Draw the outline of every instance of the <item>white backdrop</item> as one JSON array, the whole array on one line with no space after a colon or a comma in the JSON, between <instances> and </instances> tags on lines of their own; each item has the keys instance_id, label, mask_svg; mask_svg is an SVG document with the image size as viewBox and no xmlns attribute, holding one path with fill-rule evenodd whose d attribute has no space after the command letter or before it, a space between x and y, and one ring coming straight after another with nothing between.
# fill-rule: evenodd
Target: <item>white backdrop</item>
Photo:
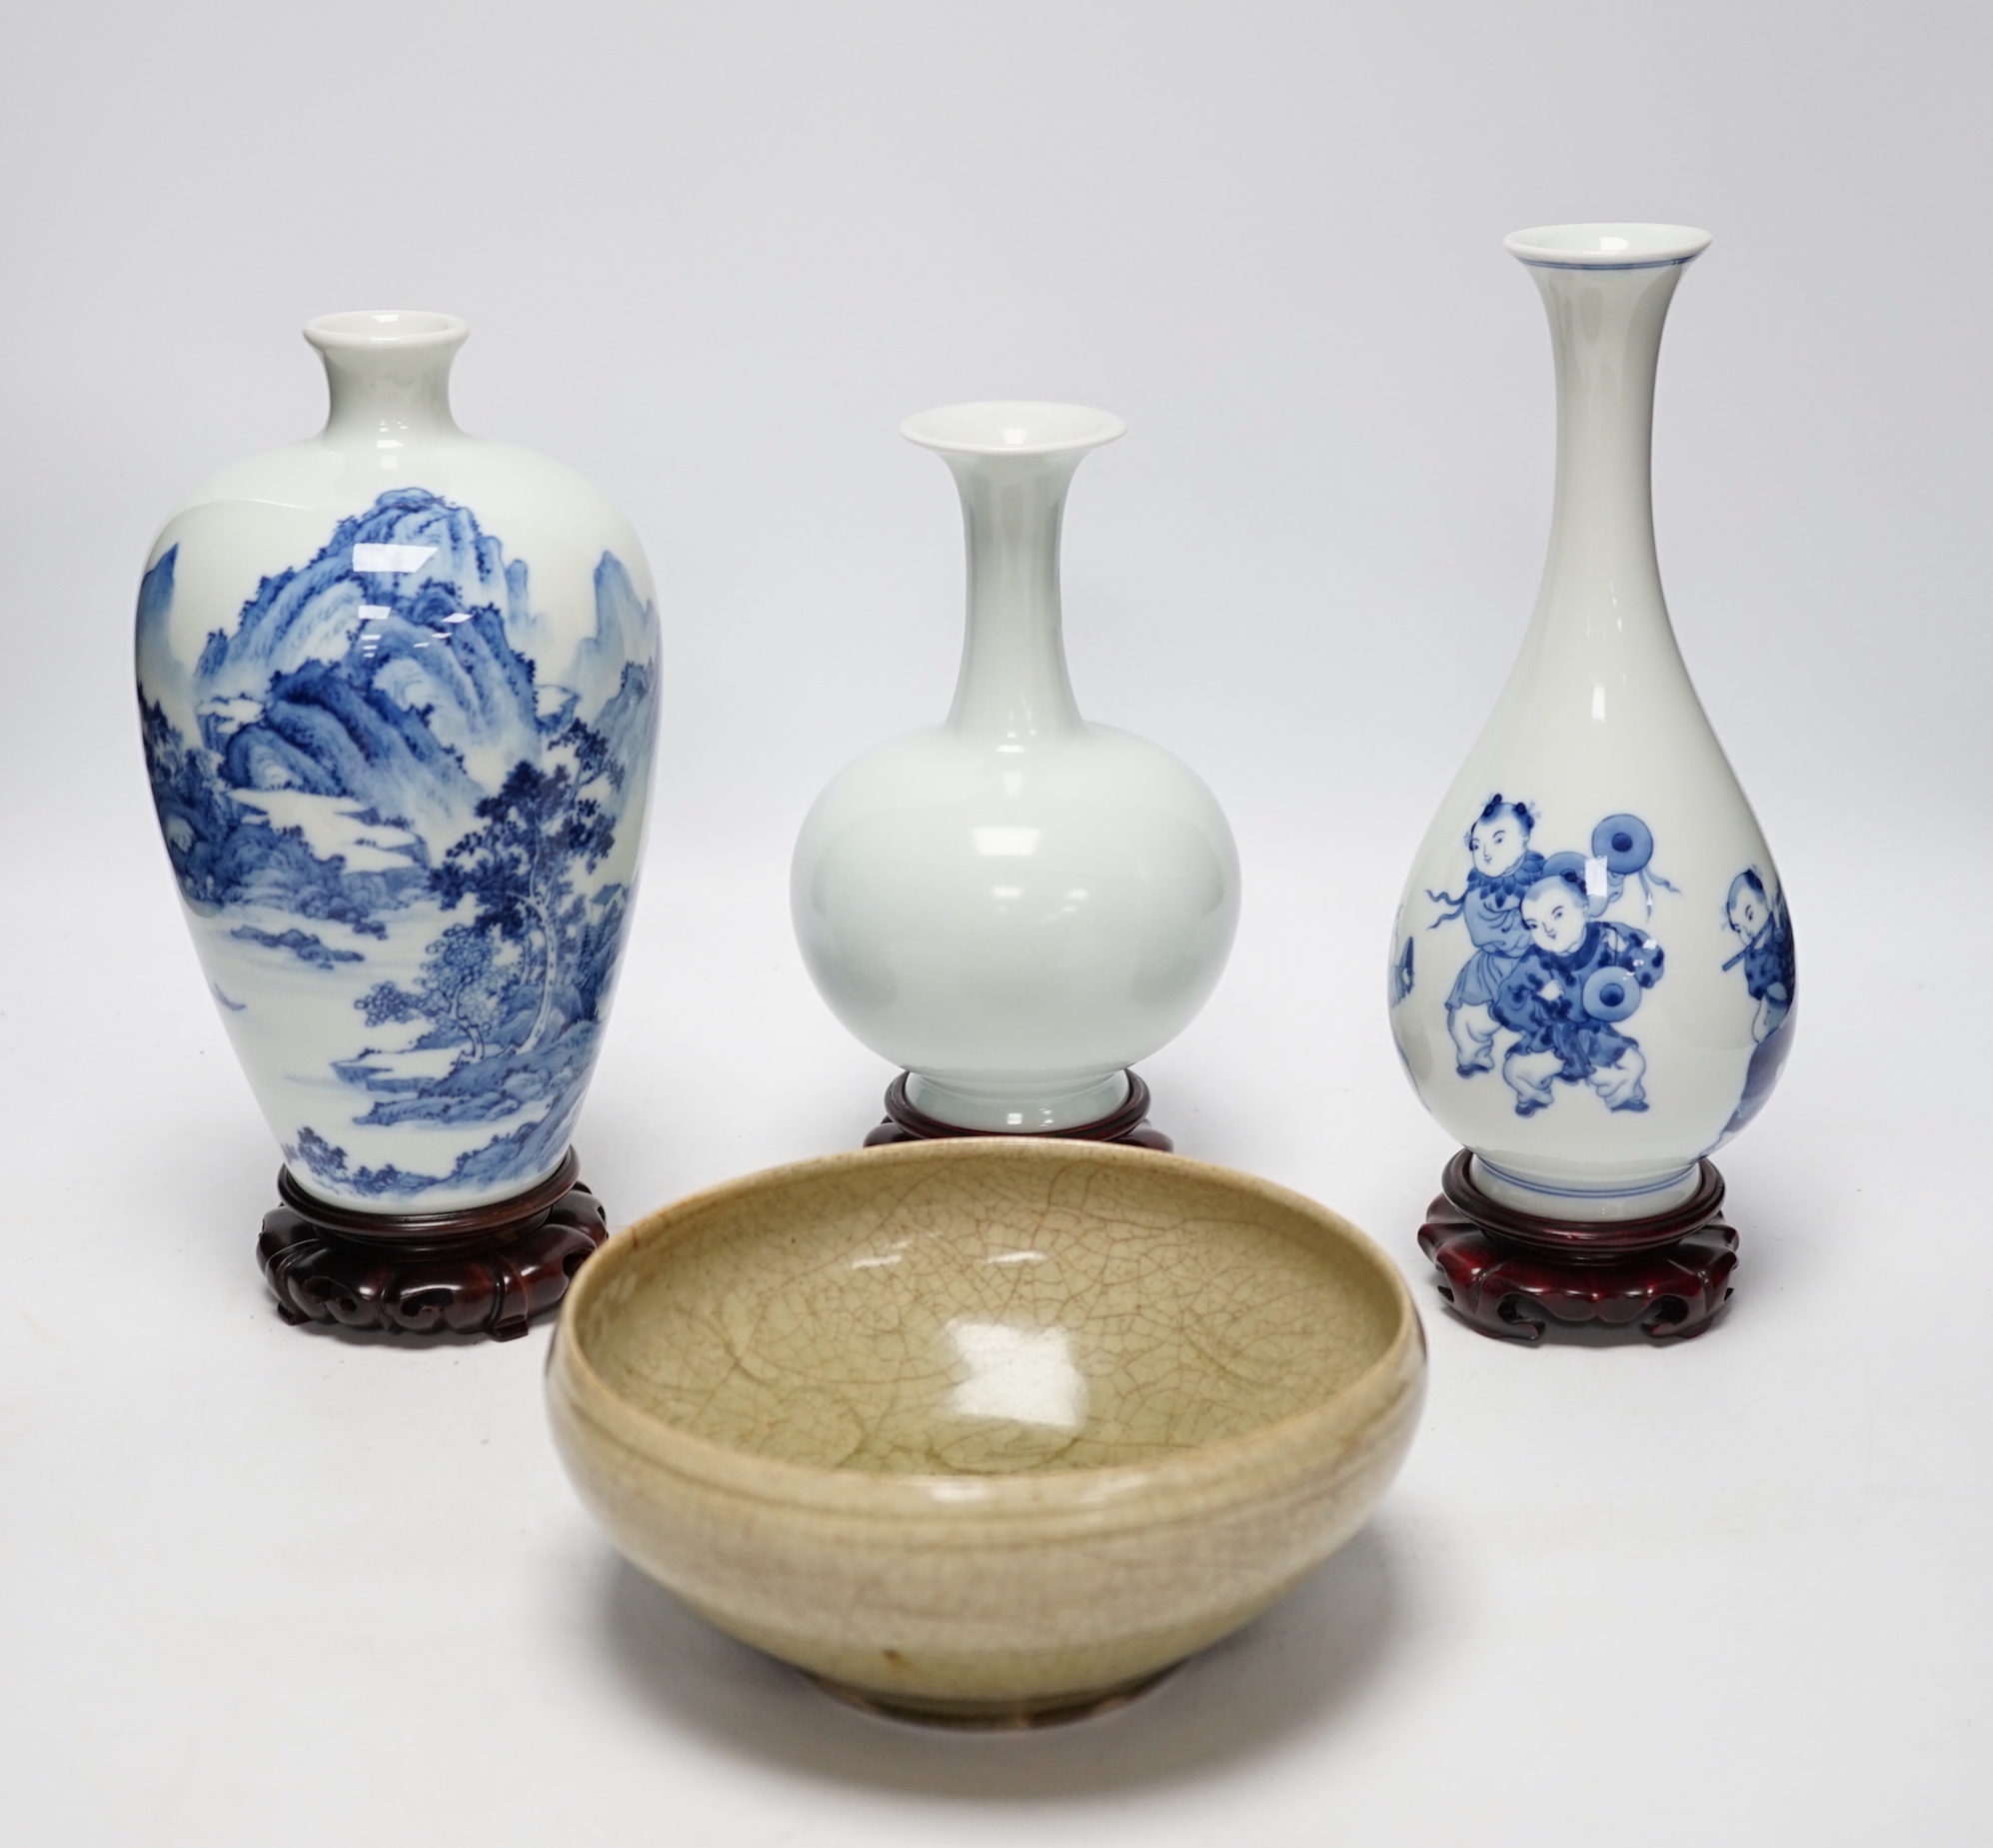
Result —
<instances>
[{"instance_id":1,"label":"white backdrop","mask_svg":"<svg viewBox=\"0 0 1993 1848\"><path fill-rule=\"evenodd\" d=\"M1974 1187L1988 1095L1982 980L1992 896L1987 723L1988 15L1967 5L640 4L70 4L13 14L0 56L6 254L0 754L5 776L5 1264L0 1266L0 1787L21 1841L522 1841L590 1831L678 1843L1258 1842L1984 1840L1988 1829L1988 1272ZM1427 1430L1374 1526L1277 1611L1128 1711L1056 1736L938 1738L853 1715L705 1628L616 1562L559 1477L537 1406L543 1332L510 1347L371 1343L281 1328L251 1258L277 1158L202 988L149 813L128 685L130 601L152 531L216 464L315 428L323 393L302 320L371 305L449 309L473 323L456 379L460 421L574 461L636 521L665 600L668 700L646 891L580 1149L618 1222L703 1182L857 1140L889 1075L816 1001L788 936L786 857L809 800L858 749L946 710L960 637L960 526L946 472L894 435L905 413L974 396L1067 397L1122 413L1130 434L1080 472L1066 524L1067 636L1081 708L1178 751L1226 804L1245 860L1245 916L1230 971L1200 1021L1144 1069L1179 1146L1312 1191L1371 1227L1419 1283L1435 1361ZM1663 355L1655 469L1662 565L1688 662L1783 866L1806 971L1806 1021L1780 1097L1724 1160L1746 1259L1727 1322L1680 1352L1507 1349L1443 1318L1411 1238L1448 1146L1398 1077L1381 1006L1384 941L1404 865L1520 640L1546 535L1553 421L1541 305L1498 241L1517 226L1610 216L1706 224L1717 238L1678 294Z\"/></svg>"}]
</instances>

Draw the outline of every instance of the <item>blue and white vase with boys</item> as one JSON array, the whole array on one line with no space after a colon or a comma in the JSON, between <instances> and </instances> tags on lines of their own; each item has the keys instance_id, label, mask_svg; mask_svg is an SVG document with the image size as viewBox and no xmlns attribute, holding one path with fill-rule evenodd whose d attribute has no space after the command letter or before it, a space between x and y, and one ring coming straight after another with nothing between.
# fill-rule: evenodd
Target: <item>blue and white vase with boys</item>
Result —
<instances>
[{"instance_id":1,"label":"blue and white vase with boys","mask_svg":"<svg viewBox=\"0 0 1993 1848\"><path fill-rule=\"evenodd\" d=\"M137 606L137 682L144 746L161 830L208 985L300 1196L355 1221L462 1214L535 1194L561 1173L603 1033L635 893L657 716L658 626L647 565L631 527L565 464L460 431L449 410L448 370L468 330L451 315L384 311L328 316L304 330L327 370L332 408L322 434L223 469L173 513L151 550Z\"/></svg>"},{"instance_id":2,"label":"blue and white vase with boys","mask_svg":"<svg viewBox=\"0 0 1993 1848\"><path fill-rule=\"evenodd\" d=\"M1649 490L1652 398L1663 317L1685 267L1710 241L1685 227L1587 224L1516 233L1507 246L1530 270L1549 312L1557 375L1558 461L1549 556L1533 621L1495 710L1444 799L1413 864L1396 917L1390 957L1390 1016L1399 1052L1422 1102L1472 1156L1468 1174L1481 1193L1509 1211L1560 1223L1660 1218L1697 1194L1701 1161L1744 1125L1766 1101L1792 1038L1797 984L1792 931L1776 865L1692 687L1672 631L1656 563Z\"/></svg>"}]
</instances>

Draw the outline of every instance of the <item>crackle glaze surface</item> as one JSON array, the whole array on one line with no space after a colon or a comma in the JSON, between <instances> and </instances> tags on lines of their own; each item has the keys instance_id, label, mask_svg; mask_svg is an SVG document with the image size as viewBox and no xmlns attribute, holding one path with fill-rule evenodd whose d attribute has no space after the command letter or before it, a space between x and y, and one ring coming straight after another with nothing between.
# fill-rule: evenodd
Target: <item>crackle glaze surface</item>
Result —
<instances>
[{"instance_id":1,"label":"crackle glaze surface","mask_svg":"<svg viewBox=\"0 0 1993 1848\"><path fill-rule=\"evenodd\" d=\"M1336 1547L1367 1516L1403 1455L1423 1386L1423 1336L1396 1270L1359 1231L1312 1202L1241 1174L1136 1149L1021 1139L911 1145L777 1168L670 1207L621 1234L582 1272L550 1364L550 1403L560 1449L584 1494L628 1556L733 1634L894 1706L956 1714L1053 1706L1154 1672L1244 1622Z\"/></svg>"}]
</instances>

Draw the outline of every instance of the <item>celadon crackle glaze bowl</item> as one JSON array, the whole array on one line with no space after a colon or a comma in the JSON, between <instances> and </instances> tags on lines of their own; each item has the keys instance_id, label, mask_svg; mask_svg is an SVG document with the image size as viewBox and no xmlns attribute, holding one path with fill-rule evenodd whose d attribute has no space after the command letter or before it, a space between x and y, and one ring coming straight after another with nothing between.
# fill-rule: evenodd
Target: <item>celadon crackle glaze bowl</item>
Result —
<instances>
[{"instance_id":1,"label":"celadon crackle glaze bowl","mask_svg":"<svg viewBox=\"0 0 1993 1848\"><path fill-rule=\"evenodd\" d=\"M971 1138L853 1152L757 1173L669 1206L618 1234L579 1273L550 1354L548 1387L555 1440L582 1495L628 1558L725 1631L805 1669L846 1697L910 1717L970 1724L1033 1723L1110 1705L1263 1610L1353 1533L1380 1498L1408 1446L1422 1396L1426 1349L1414 1308L1395 1267L1361 1231L1305 1197L1227 1169L1138 1149L1049 1139Z\"/></svg>"}]
</instances>

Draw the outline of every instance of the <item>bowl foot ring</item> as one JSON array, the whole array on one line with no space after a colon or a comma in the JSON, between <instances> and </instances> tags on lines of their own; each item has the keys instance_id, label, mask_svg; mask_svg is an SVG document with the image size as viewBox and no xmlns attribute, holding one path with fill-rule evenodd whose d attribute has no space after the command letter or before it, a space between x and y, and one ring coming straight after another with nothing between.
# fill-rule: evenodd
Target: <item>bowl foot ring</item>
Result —
<instances>
[{"instance_id":1,"label":"bowl foot ring","mask_svg":"<svg viewBox=\"0 0 1993 1848\"><path fill-rule=\"evenodd\" d=\"M1503 1205L1479 1189L1470 1173L1471 1152L1462 1148L1448 1164L1419 1232L1419 1246L1438 1271L1440 1290L1459 1319L1486 1335L1535 1343L1558 1336L1595 1341L1614 1336L1668 1345L1706 1330L1732 1295L1738 1236L1723 1218L1724 1182L1715 1165L1704 1159L1696 1192L1680 1206L1652 1217L1604 1222L1553 1220Z\"/></svg>"},{"instance_id":2,"label":"bowl foot ring","mask_svg":"<svg viewBox=\"0 0 1993 1848\"><path fill-rule=\"evenodd\" d=\"M1128 1704L1172 1674L1182 1664L1175 1663L1105 1688L1062 1693L1037 1700L1008 1701L935 1700L903 1698L881 1690L868 1690L803 1670L807 1677L836 1699L867 1712L894 1720L943 1729L987 1731L1032 1730L1060 1726L1099 1715Z\"/></svg>"},{"instance_id":3,"label":"bowl foot ring","mask_svg":"<svg viewBox=\"0 0 1993 1848\"><path fill-rule=\"evenodd\" d=\"M1128 1094L1120 1107L1104 1118L1066 1128L1030 1132L1051 1138L1121 1143L1172 1153L1173 1140L1147 1122L1151 1094L1138 1072L1127 1070ZM948 1124L913 1105L907 1094L908 1072L903 1071L892 1081L885 1095L886 1118L865 1136L864 1146L871 1147L911 1142L985 1136L996 1137L1019 1132L974 1129Z\"/></svg>"},{"instance_id":4,"label":"bowl foot ring","mask_svg":"<svg viewBox=\"0 0 1993 1848\"><path fill-rule=\"evenodd\" d=\"M285 1168L278 1176L281 1205L264 1215L257 1257L283 1319L392 1333L450 1333L508 1339L524 1334L532 1320L560 1303L576 1270L609 1236L605 1210L581 1180L572 1148L554 1174L524 1194L477 1208L422 1214L371 1214L342 1209L306 1193Z\"/></svg>"}]
</instances>

